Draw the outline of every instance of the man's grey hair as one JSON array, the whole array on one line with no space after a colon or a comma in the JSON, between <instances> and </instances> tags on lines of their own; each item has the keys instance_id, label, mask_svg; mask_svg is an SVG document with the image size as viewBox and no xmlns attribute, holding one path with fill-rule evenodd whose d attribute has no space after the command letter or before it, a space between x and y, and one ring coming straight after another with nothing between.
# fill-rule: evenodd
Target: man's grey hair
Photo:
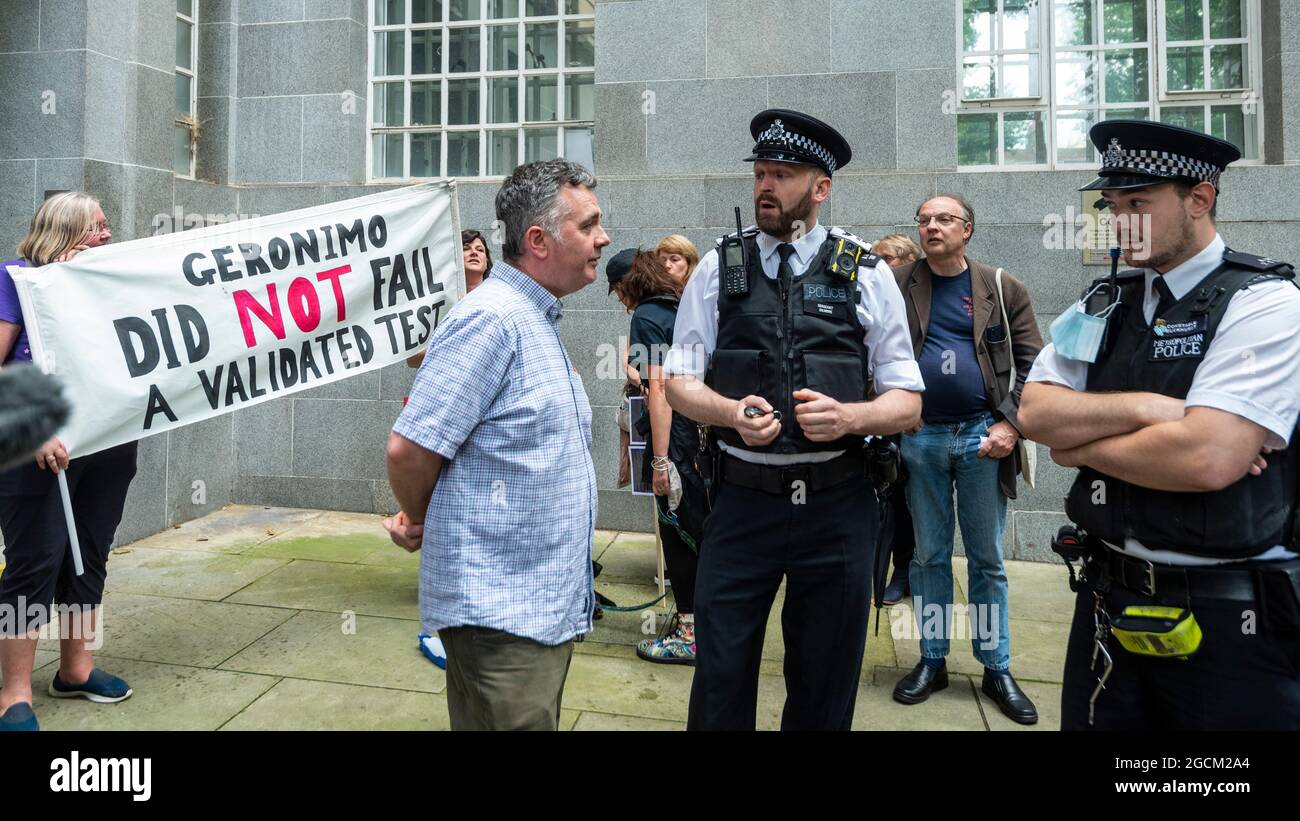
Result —
<instances>
[{"instance_id":1,"label":"man's grey hair","mask_svg":"<svg viewBox=\"0 0 1300 821\"><path fill-rule=\"evenodd\" d=\"M567 207L561 192L566 186L581 186L593 190L598 183L593 174L582 166L570 160L556 159L519 165L504 182L495 199L496 216L504 228L503 255L508 260L518 259L522 254L525 235L531 226L538 226L553 237L558 235L561 223L567 216Z\"/></svg>"},{"instance_id":2,"label":"man's grey hair","mask_svg":"<svg viewBox=\"0 0 1300 821\"><path fill-rule=\"evenodd\" d=\"M927 203L939 198L945 198L950 199L956 202L963 212L962 215L971 226L971 237L967 237L967 242L972 238L975 226L975 215L974 208L966 198L959 194L947 192L937 194L924 201ZM918 216L920 212L919 206L917 212Z\"/></svg>"}]
</instances>

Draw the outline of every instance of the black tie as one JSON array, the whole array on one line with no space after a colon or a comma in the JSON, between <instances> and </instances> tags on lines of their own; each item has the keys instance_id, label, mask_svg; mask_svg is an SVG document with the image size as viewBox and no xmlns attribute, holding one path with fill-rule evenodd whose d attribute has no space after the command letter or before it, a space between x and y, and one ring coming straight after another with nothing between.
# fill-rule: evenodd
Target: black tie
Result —
<instances>
[{"instance_id":1,"label":"black tie","mask_svg":"<svg viewBox=\"0 0 1300 821\"><path fill-rule=\"evenodd\" d=\"M1168 285L1163 276L1157 275L1153 280L1152 288L1154 294L1158 297L1158 302L1155 310L1154 319L1164 318L1172 308L1176 301Z\"/></svg>"},{"instance_id":2,"label":"black tie","mask_svg":"<svg viewBox=\"0 0 1300 821\"><path fill-rule=\"evenodd\" d=\"M778 268L778 276L782 293L787 293L791 285L793 277L793 270L789 260L795 251L792 245L788 243L781 243L777 249L780 258L780 262Z\"/></svg>"}]
</instances>

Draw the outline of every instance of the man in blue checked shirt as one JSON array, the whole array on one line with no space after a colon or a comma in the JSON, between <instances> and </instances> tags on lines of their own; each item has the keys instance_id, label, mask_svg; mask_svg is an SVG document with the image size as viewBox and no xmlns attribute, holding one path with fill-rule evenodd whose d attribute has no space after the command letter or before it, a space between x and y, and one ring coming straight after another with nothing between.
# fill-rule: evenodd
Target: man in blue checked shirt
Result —
<instances>
[{"instance_id":1,"label":"man in blue checked shirt","mask_svg":"<svg viewBox=\"0 0 1300 821\"><path fill-rule=\"evenodd\" d=\"M590 631L593 606L591 552L597 501L595 472L589 452L592 414L586 392L560 340L561 299L596 279L601 249L609 244L594 191L597 179L575 162L555 160L519 166L496 196L496 215L505 227L504 256L481 286L460 301L434 332L407 405L394 426L387 450L390 483L403 512L384 522L396 544L411 552L423 547L420 574L421 621L426 629L437 630L447 652L448 707L452 730L557 730L563 688L576 638Z\"/></svg>"}]
</instances>

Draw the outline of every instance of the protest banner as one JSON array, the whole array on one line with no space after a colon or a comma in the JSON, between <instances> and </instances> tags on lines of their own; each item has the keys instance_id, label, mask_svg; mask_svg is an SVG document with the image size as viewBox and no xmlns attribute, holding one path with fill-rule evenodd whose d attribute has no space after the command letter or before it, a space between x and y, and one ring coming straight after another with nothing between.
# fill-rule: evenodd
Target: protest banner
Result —
<instances>
[{"instance_id":1,"label":"protest banner","mask_svg":"<svg viewBox=\"0 0 1300 821\"><path fill-rule=\"evenodd\" d=\"M12 268L35 363L62 380L73 411L59 436L74 458L400 362L424 347L433 329L466 291L454 181L438 181L300 210L89 249L67 262L36 268Z\"/></svg>"}]
</instances>

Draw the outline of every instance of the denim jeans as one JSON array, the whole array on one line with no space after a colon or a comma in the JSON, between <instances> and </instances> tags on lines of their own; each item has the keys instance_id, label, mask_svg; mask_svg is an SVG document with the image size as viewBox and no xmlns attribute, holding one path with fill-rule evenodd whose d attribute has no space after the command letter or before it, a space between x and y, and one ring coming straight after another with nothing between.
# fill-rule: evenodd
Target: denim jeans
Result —
<instances>
[{"instance_id":1,"label":"denim jeans","mask_svg":"<svg viewBox=\"0 0 1300 821\"><path fill-rule=\"evenodd\" d=\"M1000 671L1010 668L1008 594L1002 546L1007 500L998 483L998 459L977 456L981 439L996 419L990 412L963 422L926 424L920 432L903 434L901 455L909 474L907 497L914 523L916 541L915 554L910 567L910 583L921 640L921 656L940 659L947 655L954 625L952 563L955 512L960 525L968 564L969 629L975 657L987 668ZM956 492L956 511L953 505L954 487Z\"/></svg>"}]
</instances>

